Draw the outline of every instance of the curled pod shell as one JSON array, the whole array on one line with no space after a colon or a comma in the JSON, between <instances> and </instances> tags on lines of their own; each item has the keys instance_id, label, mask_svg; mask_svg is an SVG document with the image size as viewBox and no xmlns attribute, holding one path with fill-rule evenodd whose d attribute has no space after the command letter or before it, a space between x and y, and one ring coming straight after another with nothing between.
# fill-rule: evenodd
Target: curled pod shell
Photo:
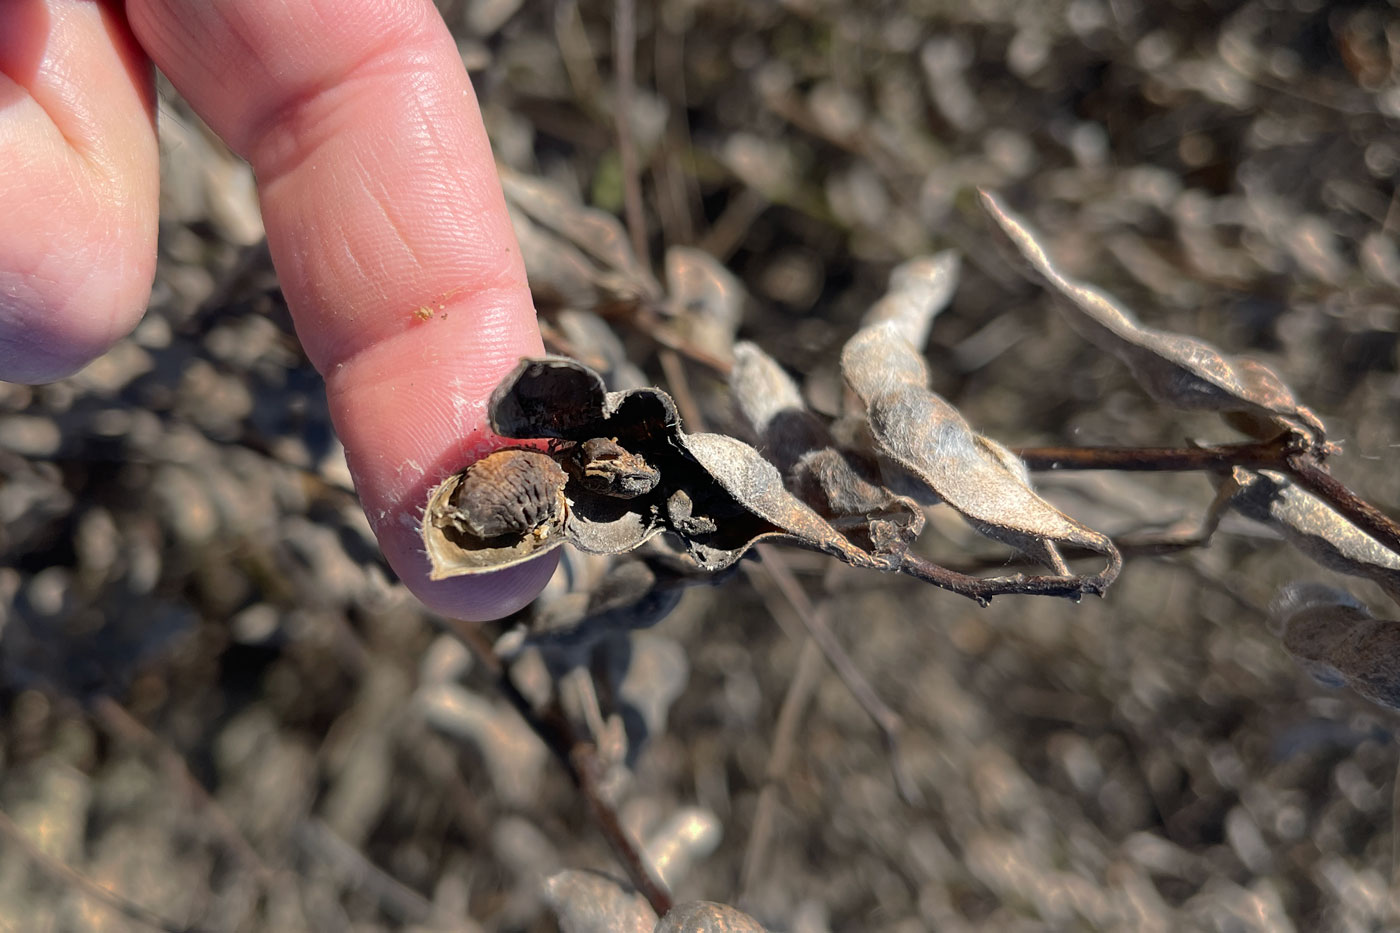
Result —
<instances>
[{"instance_id":1,"label":"curled pod shell","mask_svg":"<svg viewBox=\"0 0 1400 933\"><path fill-rule=\"evenodd\" d=\"M421 526L424 544L430 563L430 579L437 580L454 576L503 569L539 555L562 544L569 507L563 491L569 477L553 458L535 449L508 448L490 454L443 482L431 492Z\"/></svg>"}]
</instances>

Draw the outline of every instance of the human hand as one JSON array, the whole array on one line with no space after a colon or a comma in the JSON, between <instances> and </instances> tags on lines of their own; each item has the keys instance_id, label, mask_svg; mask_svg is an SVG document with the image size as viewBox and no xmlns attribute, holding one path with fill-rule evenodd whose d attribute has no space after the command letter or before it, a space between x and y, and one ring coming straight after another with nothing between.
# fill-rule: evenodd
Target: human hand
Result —
<instances>
[{"instance_id":1,"label":"human hand","mask_svg":"<svg viewBox=\"0 0 1400 933\"><path fill-rule=\"evenodd\" d=\"M305 352L326 380L330 408L358 493L389 563L414 593L435 611L467 619L499 618L531 600L548 580L558 554L489 576L429 582L417 524L430 487L499 443L486 427L485 400L520 356L542 353L533 306L476 100L452 37L428 0L8 0L0 10L0 380L40 382L63 378L99 355L134 327L147 304L155 266L159 179L152 60L205 120L255 170L270 251ZM448 311L420 321L413 309L441 305Z\"/></svg>"}]
</instances>

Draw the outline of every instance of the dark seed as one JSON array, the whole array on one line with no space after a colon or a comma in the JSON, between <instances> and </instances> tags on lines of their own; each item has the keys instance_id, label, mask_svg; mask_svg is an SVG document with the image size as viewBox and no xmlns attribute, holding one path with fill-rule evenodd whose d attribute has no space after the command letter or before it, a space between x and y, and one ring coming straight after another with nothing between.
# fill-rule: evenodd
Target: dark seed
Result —
<instances>
[{"instance_id":1,"label":"dark seed","mask_svg":"<svg viewBox=\"0 0 1400 933\"><path fill-rule=\"evenodd\" d=\"M474 536L485 539L509 535L523 535L553 520L564 506L562 493L567 477L562 468L548 455L532 450L508 449L492 453L468 468L453 498L451 521Z\"/></svg>"}]
</instances>

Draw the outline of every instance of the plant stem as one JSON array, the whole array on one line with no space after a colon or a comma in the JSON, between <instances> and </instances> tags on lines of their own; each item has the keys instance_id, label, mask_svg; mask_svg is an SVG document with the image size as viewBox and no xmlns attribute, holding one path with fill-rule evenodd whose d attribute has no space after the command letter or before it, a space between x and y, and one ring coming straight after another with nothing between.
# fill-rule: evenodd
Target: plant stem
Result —
<instances>
[{"instance_id":1,"label":"plant stem","mask_svg":"<svg viewBox=\"0 0 1400 933\"><path fill-rule=\"evenodd\" d=\"M1298 435L1284 434L1268 441L1210 447L1167 448L1091 447L1080 448L1066 447L1020 448L1014 452L1033 470L1199 471L1221 472L1236 467L1254 470L1272 470L1285 474L1301 487L1324 501L1356 526L1396 553L1400 553L1400 524L1360 497L1329 473L1323 463L1323 458L1334 450L1330 445L1312 450Z\"/></svg>"},{"instance_id":2,"label":"plant stem","mask_svg":"<svg viewBox=\"0 0 1400 933\"><path fill-rule=\"evenodd\" d=\"M593 744L579 737L555 698L542 709L536 709L512 681L506 668L490 643L475 624L449 619L451 632L467 646L492 675L498 689L535 733L564 765L586 802L597 825L625 870L633 887L646 899L658 917L664 917L674 904L666 885L656 877L639 848L624 829L616 812L601 791L602 767Z\"/></svg>"}]
</instances>

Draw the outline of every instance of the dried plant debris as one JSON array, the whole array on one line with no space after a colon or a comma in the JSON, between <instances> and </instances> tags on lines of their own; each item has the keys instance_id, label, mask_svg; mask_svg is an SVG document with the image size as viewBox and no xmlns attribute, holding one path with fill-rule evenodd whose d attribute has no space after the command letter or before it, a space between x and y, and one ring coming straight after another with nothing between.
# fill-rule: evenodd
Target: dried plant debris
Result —
<instances>
[{"instance_id":1,"label":"dried plant debris","mask_svg":"<svg viewBox=\"0 0 1400 933\"><path fill-rule=\"evenodd\" d=\"M676 330L693 345L720 359L727 359L732 351L734 336L743 314L746 297L743 287L735 276L710 254L696 248L676 246L667 251L665 259L665 275L671 311L677 321Z\"/></svg>"},{"instance_id":2,"label":"dried plant debris","mask_svg":"<svg viewBox=\"0 0 1400 933\"><path fill-rule=\"evenodd\" d=\"M1255 471L1235 467L1221 489L1221 495L1228 498L1228 506L1248 518L1275 528L1294 547L1323 567L1345 574L1369 579L1380 585L1392 599L1400 604L1400 556L1358 528L1321 499L1294 484L1283 475L1272 471Z\"/></svg>"},{"instance_id":3,"label":"dried plant debris","mask_svg":"<svg viewBox=\"0 0 1400 933\"><path fill-rule=\"evenodd\" d=\"M615 633L650 627L665 618L677 605L685 588L695 582L693 578L674 571L656 556L630 554L616 558L600 578L581 581L562 595L542 597L527 609L523 619L525 639L521 643L558 646L589 645Z\"/></svg>"},{"instance_id":4,"label":"dried plant debris","mask_svg":"<svg viewBox=\"0 0 1400 933\"><path fill-rule=\"evenodd\" d=\"M636 365L628 359L626 349L616 332L603 319L593 312L567 309L555 314L554 323L570 345L569 356L584 362L602 375L609 389L615 391L640 387L646 383L646 377Z\"/></svg>"},{"instance_id":5,"label":"dried plant debris","mask_svg":"<svg viewBox=\"0 0 1400 933\"><path fill-rule=\"evenodd\" d=\"M657 922L656 914L643 896L624 883L597 872L577 870L567 870L551 876L544 884L544 897L547 904L557 915L562 933L653 933Z\"/></svg>"},{"instance_id":6,"label":"dried plant debris","mask_svg":"<svg viewBox=\"0 0 1400 933\"><path fill-rule=\"evenodd\" d=\"M597 373L571 359L524 359L496 390L489 405L492 429L507 438L549 440L548 453L514 447L490 456L499 462L484 470L479 464L449 478L432 492L421 527L434 578L500 569L558 546L564 540L589 553L623 553L664 532L679 542L684 568L710 573L728 568L756 542L774 537L826 552L856 566L877 567L878 563L785 489L779 471L745 443L723 435L683 433L672 399L655 388L609 393Z\"/></svg>"},{"instance_id":7,"label":"dried plant debris","mask_svg":"<svg viewBox=\"0 0 1400 933\"><path fill-rule=\"evenodd\" d=\"M736 344L729 384L740 412L759 440L762 452L780 469L790 490L878 559L895 563L922 531L925 519L921 508L912 499L896 494L881 484L878 467L870 458L839 449L824 423L807 408L797 385L778 363L751 342Z\"/></svg>"},{"instance_id":8,"label":"dried plant debris","mask_svg":"<svg viewBox=\"0 0 1400 933\"><path fill-rule=\"evenodd\" d=\"M767 929L747 914L727 905L705 901L694 901L676 905L659 921L648 903L628 885L597 872L574 870L566 870L550 877L545 883L545 900L558 917L561 933L767 933Z\"/></svg>"},{"instance_id":9,"label":"dried plant debris","mask_svg":"<svg viewBox=\"0 0 1400 933\"><path fill-rule=\"evenodd\" d=\"M625 230L617 217L605 211L583 205L564 190L539 179L502 169L501 179L508 203L536 224L552 233L554 237L532 236L528 244L521 242L532 287L539 283L563 286L561 292L576 293L587 269L574 258L563 264L550 252L562 246L569 257L586 254L595 266L589 276L601 292L620 298L654 297L660 294L660 286L632 250Z\"/></svg>"},{"instance_id":10,"label":"dried plant debris","mask_svg":"<svg viewBox=\"0 0 1400 933\"><path fill-rule=\"evenodd\" d=\"M727 905L705 901L695 901L678 905L671 909L655 928L655 933L767 933L767 929L747 914Z\"/></svg>"},{"instance_id":11,"label":"dried plant debris","mask_svg":"<svg viewBox=\"0 0 1400 933\"><path fill-rule=\"evenodd\" d=\"M962 261L956 251L948 250L934 255L917 257L900 264L891 272L887 292L867 312L862 321L862 326L871 326L889 321L893 322L910 345L919 350L925 345L934 320L948 305L958 285Z\"/></svg>"},{"instance_id":12,"label":"dried plant debris","mask_svg":"<svg viewBox=\"0 0 1400 933\"><path fill-rule=\"evenodd\" d=\"M1285 648L1321 683L1332 687L1348 686L1367 699L1390 709L1400 710L1400 622L1376 619L1362 603L1346 591L1315 583L1284 586L1271 605L1271 620L1281 632Z\"/></svg>"},{"instance_id":13,"label":"dried plant debris","mask_svg":"<svg viewBox=\"0 0 1400 933\"><path fill-rule=\"evenodd\" d=\"M861 329L844 347L840 364L846 381L866 407L869 430L879 454L885 459L886 483L893 487L901 480L919 483L963 516L978 532L1014 547L1063 576L1070 572L1055 545L1074 545L1106 556L1109 562L1101 573L1083 579L1085 592L1101 592L1116 576L1122 560L1110 539L1058 511L1030 488L1024 466L1006 449L974 432L954 407L929 389L925 361L904 337L896 322L888 321Z\"/></svg>"},{"instance_id":14,"label":"dried plant debris","mask_svg":"<svg viewBox=\"0 0 1400 933\"><path fill-rule=\"evenodd\" d=\"M1035 274L1035 278L1067 300L1061 304L1072 326L1097 347L1120 357L1151 396L1163 403L1184 410L1219 411L1233 426L1255 437L1266 438L1284 431L1301 431L1317 446L1325 442L1325 427L1317 416L1300 402L1274 372L1251 358L1229 357L1203 341L1146 327L1107 294L1060 271L1039 238L1023 219L1008 209L996 195L983 191L980 198L984 207Z\"/></svg>"}]
</instances>

